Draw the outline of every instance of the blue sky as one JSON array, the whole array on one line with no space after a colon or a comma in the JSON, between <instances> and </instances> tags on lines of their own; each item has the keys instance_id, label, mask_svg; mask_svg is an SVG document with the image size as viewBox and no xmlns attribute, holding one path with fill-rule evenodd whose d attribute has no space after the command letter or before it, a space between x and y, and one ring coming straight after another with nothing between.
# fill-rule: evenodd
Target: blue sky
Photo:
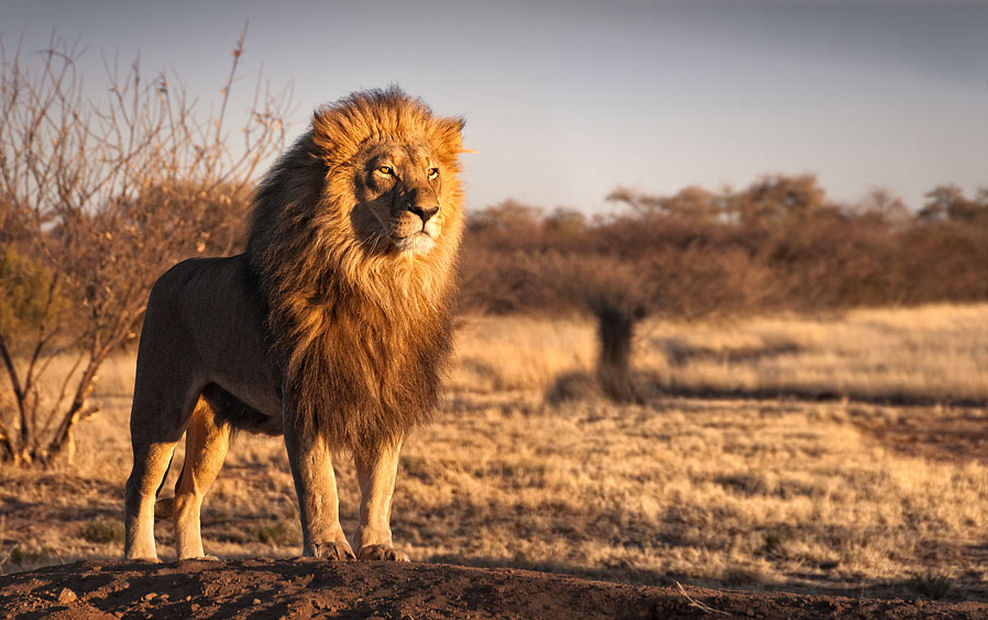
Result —
<instances>
[{"instance_id":1,"label":"blue sky","mask_svg":"<svg viewBox=\"0 0 988 620\"><path fill-rule=\"evenodd\" d=\"M148 74L163 69L183 79L192 93L213 100L228 71L233 40L249 19L241 92L252 90L246 79L261 70L274 86L292 82L296 107L294 131L300 133L311 109L354 90L396 83L430 103L436 112L467 117L466 144L479 152L465 157L468 204L479 208L511 197L546 208L569 206L600 214L614 208L604 198L616 185L656 194L670 194L687 185L744 187L762 173L816 173L832 198L853 202L874 186L890 189L916 208L934 185L953 181L969 193L988 184L988 3L740 0L663 2L576 0L568 2L308 2L297 0L254 2L173 0L168 2L0 0L0 34L8 53L22 36L24 50L40 49L53 31L89 46L85 77L91 86L103 78L100 51L126 65L138 51Z\"/></svg>"}]
</instances>

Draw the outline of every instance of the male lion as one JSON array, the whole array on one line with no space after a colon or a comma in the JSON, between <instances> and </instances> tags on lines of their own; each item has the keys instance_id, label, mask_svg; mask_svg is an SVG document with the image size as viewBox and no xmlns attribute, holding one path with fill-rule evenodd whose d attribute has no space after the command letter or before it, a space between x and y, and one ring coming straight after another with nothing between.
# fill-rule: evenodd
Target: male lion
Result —
<instances>
[{"instance_id":1,"label":"male lion","mask_svg":"<svg viewBox=\"0 0 988 620\"><path fill-rule=\"evenodd\" d=\"M462 196L457 177L463 119L435 117L425 104L395 88L356 93L315 113L311 128L276 163L257 191L246 251L234 257L186 260L165 273L151 290L140 343L131 424L134 465L125 489L126 558L156 559L153 507L179 438L186 432L186 459L176 486L173 513L178 558L203 557L199 514L203 498L221 468L233 428L283 435L299 502L304 556L408 561L408 556L392 544L390 513L400 448L405 435L428 416L437 402L437 377L451 349L450 303L454 262L462 231ZM331 457L342 452L354 455L361 493L360 522L353 551L339 522L337 492Z\"/></svg>"}]
</instances>

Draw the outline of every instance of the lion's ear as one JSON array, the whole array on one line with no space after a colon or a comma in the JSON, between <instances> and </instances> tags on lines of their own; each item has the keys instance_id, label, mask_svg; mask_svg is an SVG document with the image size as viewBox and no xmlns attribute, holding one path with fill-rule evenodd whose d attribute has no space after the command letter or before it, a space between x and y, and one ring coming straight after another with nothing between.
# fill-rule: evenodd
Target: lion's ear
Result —
<instances>
[{"instance_id":1,"label":"lion's ear","mask_svg":"<svg viewBox=\"0 0 988 620\"><path fill-rule=\"evenodd\" d=\"M436 140L449 155L455 158L462 150L462 140L461 133L465 125L465 120L460 117L444 117L439 119L436 124Z\"/></svg>"}]
</instances>

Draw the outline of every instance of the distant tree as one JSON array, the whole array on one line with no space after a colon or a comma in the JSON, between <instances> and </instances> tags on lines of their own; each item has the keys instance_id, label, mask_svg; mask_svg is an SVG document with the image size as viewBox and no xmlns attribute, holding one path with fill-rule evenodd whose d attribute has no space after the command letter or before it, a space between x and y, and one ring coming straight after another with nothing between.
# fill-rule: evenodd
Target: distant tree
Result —
<instances>
[{"instance_id":1,"label":"distant tree","mask_svg":"<svg viewBox=\"0 0 988 620\"><path fill-rule=\"evenodd\" d=\"M925 195L928 199L918 214L919 219L930 221L946 219L954 221L969 223L988 223L988 191L981 189L974 200L967 199L960 188L955 185L939 185Z\"/></svg>"},{"instance_id":2,"label":"distant tree","mask_svg":"<svg viewBox=\"0 0 988 620\"><path fill-rule=\"evenodd\" d=\"M547 231L555 233L566 234L578 234L584 232L587 226L587 219L584 213L578 210L559 207L554 210L544 218L543 225Z\"/></svg>"},{"instance_id":3,"label":"distant tree","mask_svg":"<svg viewBox=\"0 0 988 620\"><path fill-rule=\"evenodd\" d=\"M854 206L853 210L856 215L876 222L893 226L900 226L906 223L911 217L910 211L901 198L882 188L877 188L868 192L866 196Z\"/></svg>"},{"instance_id":4,"label":"distant tree","mask_svg":"<svg viewBox=\"0 0 988 620\"><path fill-rule=\"evenodd\" d=\"M950 210L957 210L957 204L964 202L963 194L960 188L954 185L940 185L925 194L928 199L917 215L920 219L929 221L945 219Z\"/></svg>"},{"instance_id":5,"label":"distant tree","mask_svg":"<svg viewBox=\"0 0 988 620\"><path fill-rule=\"evenodd\" d=\"M767 175L755 182L745 191L731 197L729 208L736 220L745 225L776 225L800 220L817 213L827 207L825 191L819 186L814 174L792 175Z\"/></svg>"},{"instance_id":6,"label":"distant tree","mask_svg":"<svg viewBox=\"0 0 988 620\"><path fill-rule=\"evenodd\" d=\"M659 196L637 193L625 188L619 188L611 192L607 197L609 201L627 204L641 217L653 217L657 216L681 218L685 220L704 221L714 221L720 218L723 212L724 201L723 197L698 186L688 186L671 196Z\"/></svg>"},{"instance_id":7,"label":"distant tree","mask_svg":"<svg viewBox=\"0 0 988 620\"><path fill-rule=\"evenodd\" d=\"M698 186L688 186L667 200L664 208L671 214L711 221L719 219L723 213L724 202L722 198L716 194Z\"/></svg>"},{"instance_id":8,"label":"distant tree","mask_svg":"<svg viewBox=\"0 0 988 620\"><path fill-rule=\"evenodd\" d=\"M136 61L123 76L108 70L107 99L97 103L84 97L76 62L81 52L54 38L36 66L17 57L0 64L0 294L0 359L7 376L0 399L0 460L22 464L49 463L61 455L73 457L75 425L99 409L89 398L100 366L110 353L135 336L134 327L144 311L149 286L165 268L180 258L211 252L228 252L235 244L256 166L279 149L284 137L282 117L288 105L287 92L256 99L240 132L242 150L231 149L224 117L243 46L242 34L234 50L232 66L218 106L209 113L200 112L181 88L176 88L162 75L146 80ZM72 359L71 371L55 384L46 372L57 357Z\"/></svg>"},{"instance_id":9,"label":"distant tree","mask_svg":"<svg viewBox=\"0 0 988 620\"><path fill-rule=\"evenodd\" d=\"M632 208L640 217L646 217L663 214L663 204L664 198L660 196L645 194L623 187L618 187L606 196L606 200L625 204Z\"/></svg>"},{"instance_id":10,"label":"distant tree","mask_svg":"<svg viewBox=\"0 0 988 620\"><path fill-rule=\"evenodd\" d=\"M538 228L542 213L541 209L527 205L513 199L508 199L496 205L490 206L468 214L467 221L468 230L475 232L528 233Z\"/></svg>"}]
</instances>

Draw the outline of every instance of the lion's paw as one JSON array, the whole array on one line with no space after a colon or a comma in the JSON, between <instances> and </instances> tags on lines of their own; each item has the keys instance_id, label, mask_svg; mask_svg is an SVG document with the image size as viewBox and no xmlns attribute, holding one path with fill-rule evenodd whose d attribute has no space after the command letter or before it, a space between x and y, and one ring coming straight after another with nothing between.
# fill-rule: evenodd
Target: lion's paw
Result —
<instances>
[{"instance_id":1,"label":"lion's paw","mask_svg":"<svg viewBox=\"0 0 988 620\"><path fill-rule=\"evenodd\" d=\"M325 543L314 543L312 546L312 556L337 561L344 561L355 560L356 556L347 542L327 542Z\"/></svg>"},{"instance_id":2,"label":"lion's paw","mask_svg":"<svg viewBox=\"0 0 988 620\"><path fill-rule=\"evenodd\" d=\"M409 562L410 558L404 551L388 545L375 544L364 546L360 551L359 556L359 560L380 561Z\"/></svg>"},{"instance_id":3,"label":"lion's paw","mask_svg":"<svg viewBox=\"0 0 988 620\"><path fill-rule=\"evenodd\" d=\"M125 557L125 562L148 564L162 564L163 562L156 556L136 556L134 557Z\"/></svg>"}]
</instances>

